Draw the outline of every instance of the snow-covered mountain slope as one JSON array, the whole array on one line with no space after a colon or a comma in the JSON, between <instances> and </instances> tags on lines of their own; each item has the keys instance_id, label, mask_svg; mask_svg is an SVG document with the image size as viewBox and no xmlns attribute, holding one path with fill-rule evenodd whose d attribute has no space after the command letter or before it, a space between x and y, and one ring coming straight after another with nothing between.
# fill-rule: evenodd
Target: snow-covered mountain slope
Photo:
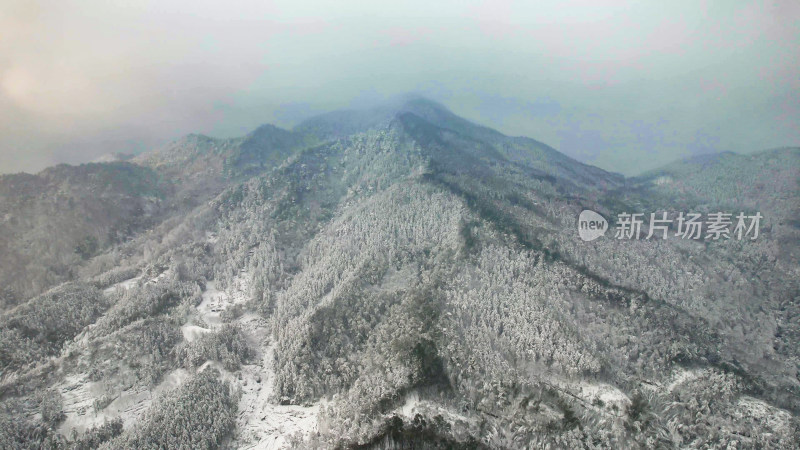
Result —
<instances>
[{"instance_id":1,"label":"snow-covered mountain slope","mask_svg":"<svg viewBox=\"0 0 800 450\"><path fill-rule=\"evenodd\" d=\"M171 206L152 228L91 257L72 280L6 311L0 318L1 446L140 448L555 448L796 447L800 407L798 278L792 215L778 210L797 201L794 153L764 153L750 157L720 156L724 165L684 162L632 180L576 162L537 141L509 137L459 118L435 103L416 99L369 113L330 113L288 131L265 126L244 139L223 141L196 136L136 160L172 183L165 200ZM758 240L616 240L611 233L591 243L578 239L577 216L586 207L602 213L613 225L619 212L750 210L759 204L746 195L704 195L710 176L721 192L731 192L744 175L767 188L780 185L780 199L764 205L765 225Z\"/></svg>"}]
</instances>

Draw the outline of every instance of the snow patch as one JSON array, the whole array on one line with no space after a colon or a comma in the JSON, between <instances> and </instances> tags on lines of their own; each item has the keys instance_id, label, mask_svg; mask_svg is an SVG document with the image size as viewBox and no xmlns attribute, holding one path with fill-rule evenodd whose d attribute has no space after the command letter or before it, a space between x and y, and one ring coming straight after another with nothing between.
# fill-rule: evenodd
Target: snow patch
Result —
<instances>
[{"instance_id":1,"label":"snow patch","mask_svg":"<svg viewBox=\"0 0 800 450\"><path fill-rule=\"evenodd\" d=\"M402 416L408 421L412 421L417 413L429 419L440 415L446 421L451 424L461 422L468 424L472 424L473 420L438 403L428 400L420 399L419 394L415 391L411 391L405 398L404 404L396 410L397 414Z\"/></svg>"},{"instance_id":2,"label":"snow patch","mask_svg":"<svg viewBox=\"0 0 800 450\"><path fill-rule=\"evenodd\" d=\"M215 281L209 281L206 286L206 290L202 294L202 300L197 309L203 321L213 328L219 326L222 322L219 314L224 310L224 305L228 303L228 294L215 288Z\"/></svg>"},{"instance_id":3,"label":"snow patch","mask_svg":"<svg viewBox=\"0 0 800 450\"><path fill-rule=\"evenodd\" d=\"M241 392L238 411L236 434L233 447L247 449L282 449L288 447L292 436L304 437L316 432L320 405L303 406L295 405L277 405L273 403L275 387L274 352L276 344L269 344L270 337L266 322L262 317L251 312L242 315L236 321L241 327L250 347L256 352L251 364L244 364L238 373L227 372L219 363L208 361L197 370L201 371L210 366L219 370L222 379ZM221 313L231 306L246 303L249 294L248 273L244 271L235 278L227 291L219 290L214 281L207 282L202 298L196 309L200 317L210 328L204 328L188 324L181 327L185 340L190 341L222 325Z\"/></svg>"},{"instance_id":4,"label":"snow patch","mask_svg":"<svg viewBox=\"0 0 800 450\"><path fill-rule=\"evenodd\" d=\"M672 380L667 387L667 389L670 393L683 383L696 379L700 376L700 370L689 370L681 369L673 376Z\"/></svg>"},{"instance_id":5,"label":"snow patch","mask_svg":"<svg viewBox=\"0 0 800 450\"><path fill-rule=\"evenodd\" d=\"M142 277L140 275L111 285L103 290L104 294L110 294L114 292L118 289L127 290L138 283L138 282Z\"/></svg>"},{"instance_id":6,"label":"snow patch","mask_svg":"<svg viewBox=\"0 0 800 450\"><path fill-rule=\"evenodd\" d=\"M248 285L246 273L244 273L234 281L234 288L231 293L217 289L215 281L208 281L205 290L202 294L202 301L196 308L199 313L202 320L212 328L216 328L222 324L221 313L229 307L234 305L246 303L247 299Z\"/></svg>"},{"instance_id":7,"label":"snow patch","mask_svg":"<svg viewBox=\"0 0 800 450\"><path fill-rule=\"evenodd\" d=\"M267 346L266 352L258 356L254 364L244 365L241 370L241 379L238 383L242 393L239 405L239 415L237 419L237 432L236 447L246 449L280 449L289 447L289 438L293 436L308 436L317 431L320 404L308 406L292 405L277 405L272 402L274 391L275 372L273 367L275 344Z\"/></svg>"},{"instance_id":8,"label":"snow patch","mask_svg":"<svg viewBox=\"0 0 800 450\"><path fill-rule=\"evenodd\" d=\"M256 352L251 364L244 364L239 372L232 373L224 369L219 363L208 361L198 368L197 373L211 366L219 370L222 379L241 392L233 447L247 449L283 449L289 447L293 437L304 438L317 431L320 403L306 406L274 404L275 394L274 343L270 343L270 337L266 321L259 315L249 312L237 319L251 348ZM58 432L68 436L73 429L81 433L114 418L122 418L126 429L133 427L156 398L183 385L195 372L180 368L166 374L156 388L134 387L123 391L113 399L106 399L107 406L97 411L94 406L108 394L102 382L91 382L84 374L69 376L61 385L66 417ZM221 313L229 307L247 302L249 274L242 272L232 283L227 291L219 290L214 281L207 282L201 301L195 309L207 327L198 326L189 322L180 327L185 341L190 342L222 325ZM108 289L129 288L142 278L139 277L116 284ZM165 272L147 282L155 282L167 276Z\"/></svg>"},{"instance_id":9,"label":"snow patch","mask_svg":"<svg viewBox=\"0 0 800 450\"><path fill-rule=\"evenodd\" d=\"M191 375L184 369L176 369L165 376L161 382L154 388L150 389L143 386L137 386L123 391L102 409L98 410L95 402L101 402L108 394L102 382L91 382L84 374L67 376L59 386L63 401L66 418L58 428L58 432L68 437L73 429L81 434L89 428L99 426L108 421L118 418L122 418L124 428L129 429L149 407L154 399L179 386Z\"/></svg>"},{"instance_id":10,"label":"snow patch","mask_svg":"<svg viewBox=\"0 0 800 450\"><path fill-rule=\"evenodd\" d=\"M751 419L766 425L768 428L778 432L788 432L790 428L792 416L788 411L777 408L761 400L747 396L741 396L737 403L737 414L741 417Z\"/></svg>"},{"instance_id":11,"label":"snow patch","mask_svg":"<svg viewBox=\"0 0 800 450\"><path fill-rule=\"evenodd\" d=\"M578 396L588 403L594 405L599 400L606 407L616 406L618 411L623 411L631 402L627 395L617 388L611 385L603 383L595 384L583 382L578 387Z\"/></svg>"},{"instance_id":12,"label":"snow patch","mask_svg":"<svg viewBox=\"0 0 800 450\"><path fill-rule=\"evenodd\" d=\"M187 325L189 324L181 326L181 331L183 335L185 341L192 342L204 334L211 332L209 329L194 325Z\"/></svg>"}]
</instances>

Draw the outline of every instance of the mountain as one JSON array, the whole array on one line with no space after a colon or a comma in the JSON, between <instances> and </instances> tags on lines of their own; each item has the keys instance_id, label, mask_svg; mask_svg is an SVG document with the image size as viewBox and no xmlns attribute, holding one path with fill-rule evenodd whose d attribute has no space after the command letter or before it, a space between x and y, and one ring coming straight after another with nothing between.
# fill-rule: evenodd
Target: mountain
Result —
<instances>
[{"instance_id":1,"label":"mountain","mask_svg":"<svg viewBox=\"0 0 800 450\"><path fill-rule=\"evenodd\" d=\"M688 201L687 206L696 206L702 203L724 206L737 205L752 210L763 208L772 215L796 220L799 207L796 201L797 197L797 180L800 175L800 148L782 148L741 155L730 152L700 156L676 162L633 179L638 184L652 186L648 196L673 196L673 201Z\"/></svg>"},{"instance_id":2,"label":"mountain","mask_svg":"<svg viewBox=\"0 0 800 450\"><path fill-rule=\"evenodd\" d=\"M245 137L234 139L217 139L201 135L189 135L162 148L139 156L134 159L137 163L153 169L186 190L192 190L212 187L217 190L230 181L243 179L278 165L300 148L306 146L308 138L302 134L296 133L270 125L263 125Z\"/></svg>"},{"instance_id":3,"label":"mountain","mask_svg":"<svg viewBox=\"0 0 800 450\"><path fill-rule=\"evenodd\" d=\"M460 118L435 102L414 98L370 111L339 111L310 119L291 130L265 125L244 138L223 140L194 135L127 163L163 198L146 228L134 227L124 241L99 246L83 260L74 257L74 273L58 286L18 298L0 317L0 447L159 448L539 448L662 448L705 447L792 448L800 442L799 289L797 278L797 148L746 155L726 154L686 161L631 179L577 162L534 139L510 137ZM760 207L765 219L758 240L615 239L612 233L588 243L576 234L578 213L589 208L609 219L613 228L623 212L751 212ZM15 215L42 186L2 190ZM69 215L50 213L52 223L77 224ZM60 170L100 170L103 165Z\"/></svg>"},{"instance_id":4,"label":"mountain","mask_svg":"<svg viewBox=\"0 0 800 450\"><path fill-rule=\"evenodd\" d=\"M162 202L169 189L152 170L129 163L118 162L105 164L88 164L76 167L62 165L50 168L36 175L20 174L0 176L0 268L0 282L6 297L0 304L10 304L39 293L51 286L78 276L78 267L86 260L134 235L157 221Z\"/></svg>"},{"instance_id":5,"label":"mountain","mask_svg":"<svg viewBox=\"0 0 800 450\"><path fill-rule=\"evenodd\" d=\"M684 211L744 211L751 213L759 212L764 215L765 225L769 229L775 256L784 263L796 266L800 258L797 243L800 238L800 207L798 187L800 176L800 148L780 148L743 155L727 152L701 156L679 161L629 180L625 188L640 198L639 202L655 208L657 204L670 205ZM625 195L618 191L616 195Z\"/></svg>"},{"instance_id":6,"label":"mountain","mask_svg":"<svg viewBox=\"0 0 800 450\"><path fill-rule=\"evenodd\" d=\"M405 114L409 114L439 128L451 131L462 137L474 140L490 147L504 158L515 163L520 163L577 184L593 186L598 185L605 187L615 186L621 183L623 179L622 175L609 173L593 166L583 164L538 141L525 137L509 137L489 128L474 124L454 114L441 105L428 99L411 96L398 104L380 107L366 111L337 111L312 118L300 124L295 128L296 132L312 135L322 140L341 137L387 125L395 118Z\"/></svg>"}]
</instances>

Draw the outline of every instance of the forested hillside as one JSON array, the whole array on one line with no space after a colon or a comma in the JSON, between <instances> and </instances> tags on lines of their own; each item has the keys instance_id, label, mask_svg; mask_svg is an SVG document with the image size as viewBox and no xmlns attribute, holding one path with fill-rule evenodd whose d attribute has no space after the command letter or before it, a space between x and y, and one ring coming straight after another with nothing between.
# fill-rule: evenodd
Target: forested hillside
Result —
<instances>
[{"instance_id":1,"label":"forested hillside","mask_svg":"<svg viewBox=\"0 0 800 450\"><path fill-rule=\"evenodd\" d=\"M683 161L631 180L578 162L533 139L509 137L467 121L429 100L415 99L373 111L334 112L306 121L291 131L265 125L242 139L220 140L194 135L128 163L57 168L62 171L132 171L141 185L116 174L100 185L63 176L56 188L42 181L53 174L17 175L0 180L8 236L19 236L63 222L65 203L83 191L87 203L101 192L122 192L155 205L148 213L116 213L115 206L132 202L93 203L108 215L74 222L75 230L92 230L98 242L89 252L52 256L73 271L29 285L27 254L3 256L2 276L21 284L0 318L0 448L545 448L793 448L800 444L800 287L798 283L798 149ZM761 212L765 218L757 240L615 239L613 230L594 242L577 238L577 214L589 207L615 223L622 212ZM41 191L60 192L70 186L70 197L46 196ZM119 224L129 225L122 237L108 237ZM74 211L94 211L77 201Z\"/></svg>"},{"instance_id":2,"label":"forested hillside","mask_svg":"<svg viewBox=\"0 0 800 450\"><path fill-rule=\"evenodd\" d=\"M88 164L75 167L64 165L53 167L36 175L22 174L0 176L0 284L4 292L0 307L12 305L58 283L76 278L79 268L84 262L112 246L120 243L151 225L157 217L170 185L150 169L123 162L103 164Z\"/></svg>"}]
</instances>

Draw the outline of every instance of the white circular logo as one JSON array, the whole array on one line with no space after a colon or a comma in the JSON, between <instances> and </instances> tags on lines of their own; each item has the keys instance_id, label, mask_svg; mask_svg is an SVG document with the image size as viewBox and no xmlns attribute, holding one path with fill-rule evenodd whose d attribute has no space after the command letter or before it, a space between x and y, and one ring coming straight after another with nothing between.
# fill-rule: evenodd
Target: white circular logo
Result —
<instances>
[{"instance_id":1,"label":"white circular logo","mask_svg":"<svg viewBox=\"0 0 800 450\"><path fill-rule=\"evenodd\" d=\"M579 214L578 225L578 232L581 239L585 241L591 241L596 239L604 234L608 228L608 223L604 217L598 213L591 210L584 210Z\"/></svg>"}]
</instances>

